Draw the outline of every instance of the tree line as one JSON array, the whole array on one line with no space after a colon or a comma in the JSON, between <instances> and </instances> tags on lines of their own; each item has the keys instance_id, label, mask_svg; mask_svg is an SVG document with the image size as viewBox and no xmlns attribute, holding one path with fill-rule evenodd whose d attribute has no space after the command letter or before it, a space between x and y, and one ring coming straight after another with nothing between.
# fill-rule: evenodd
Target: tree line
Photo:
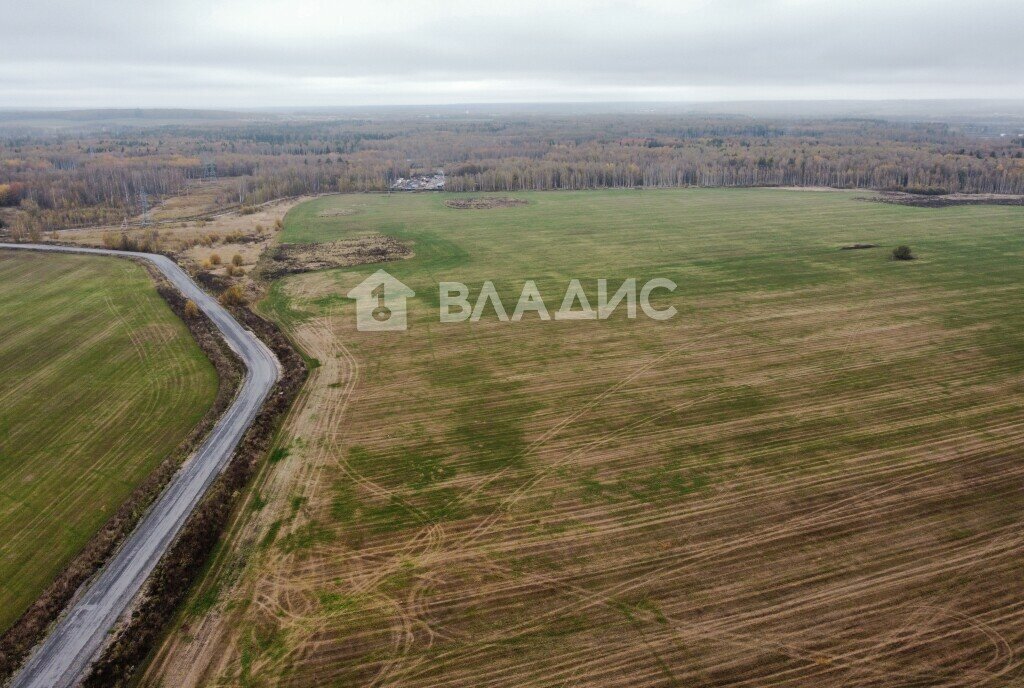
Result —
<instances>
[{"instance_id":1,"label":"tree line","mask_svg":"<svg viewBox=\"0 0 1024 688\"><path fill-rule=\"evenodd\" d=\"M633 187L825 186L842 188L981 193L1024 193L1024 136L982 137L948 124L893 122L872 119L760 120L746 117L661 115L506 116L414 117L410 115L361 119L249 121L77 131L73 133L37 131L0 131L0 207L17 209L1 215L26 230L115 223L141 212L144 195L153 202L179 194L213 174L220 180L216 201L222 207L254 205L280 198L312 193L386 190L396 178L444 168L450 191L499 191Z\"/></svg>"}]
</instances>

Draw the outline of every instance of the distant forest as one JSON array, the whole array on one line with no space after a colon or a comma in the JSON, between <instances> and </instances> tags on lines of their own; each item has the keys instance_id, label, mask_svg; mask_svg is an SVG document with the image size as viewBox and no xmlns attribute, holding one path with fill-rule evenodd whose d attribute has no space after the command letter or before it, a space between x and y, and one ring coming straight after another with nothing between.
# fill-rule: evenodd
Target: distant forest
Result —
<instances>
[{"instance_id":1,"label":"distant forest","mask_svg":"<svg viewBox=\"0 0 1024 688\"><path fill-rule=\"evenodd\" d=\"M323 192L385 191L396 178L444 168L449 191L501 191L635 187L823 186L937 193L1024 193L1024 140L1016 130L983 137L952 125L871 119L759 119L739 116L506 114L490 116L414 116L370 118L284 118L125 125L112 122L68 129L4 129L0 134L0 208L17 208L1 217L34 231L116 222L140 212L143 194L153 202L175 195L213 173L223 183L218 200L223 207L251 206L284 197Z\"/></svg>"}]
</instances>

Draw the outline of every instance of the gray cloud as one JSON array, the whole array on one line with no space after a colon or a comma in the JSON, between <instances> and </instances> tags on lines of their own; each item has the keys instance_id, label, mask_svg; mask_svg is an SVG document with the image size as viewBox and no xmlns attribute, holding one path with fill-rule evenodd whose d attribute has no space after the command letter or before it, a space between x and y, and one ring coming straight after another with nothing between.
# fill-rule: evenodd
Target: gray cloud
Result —
<instances>
[{"instance_id":1,"label":"gray cloud","mask_svg":"<svg viewBox=\"0 0 1024 688\"><path fill-rule=\"evenodd\" d=\"M1024 95L1024 44L1019 35L1024 6L1019 0L988 0L971 4L941 0L831 2L824 0L720 0L604 2L472 2L453 0L433 6L420 2L333 2L321 0L197 2L43 0L9 9L0 47L0 103L5 106L234 106L549 100L986 97L1018 98Z\"/></svg>"}]
</instances>

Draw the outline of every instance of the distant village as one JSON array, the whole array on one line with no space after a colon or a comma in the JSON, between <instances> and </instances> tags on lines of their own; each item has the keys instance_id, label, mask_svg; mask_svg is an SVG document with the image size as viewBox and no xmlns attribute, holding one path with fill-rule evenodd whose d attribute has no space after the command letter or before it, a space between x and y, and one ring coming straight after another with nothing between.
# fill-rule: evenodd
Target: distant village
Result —
<instances>
[{"instance_id":1,"label":"distant village","mask_svg":"<svg viewBox=\"0 0 1024 688\"><path fill-rule=\"evenodd\" d=\"M399 177L389 188L393 191L439 191L444 189L445 185L445 174L443 170L439 169L431 175L418 175L407 178L403 177Z\"/></svg>"}]
</instances>

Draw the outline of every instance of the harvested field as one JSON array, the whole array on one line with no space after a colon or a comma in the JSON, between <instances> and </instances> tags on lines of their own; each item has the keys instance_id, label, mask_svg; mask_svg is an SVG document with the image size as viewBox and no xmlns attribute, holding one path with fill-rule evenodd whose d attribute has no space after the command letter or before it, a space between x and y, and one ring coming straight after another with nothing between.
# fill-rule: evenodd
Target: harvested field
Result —
<instances>
[{"instance_id":1,"label":"harvested field","mask_svg":"<svg viewBox=\"0 0 1024 688\"><path fill-rule=\"evenodd\" d=\"M119 259L0 251L0 358L5 364L0 373L0 560L0 628L7 629L118 508L132 490L181 443L212 404L219 384L213 367L161 297L143 267Z\"/></svg>"},{"instance_id":2,"label":"harvested field","mask_svg":"<svg viewBox=\"0 0 1024 688\"><path fill-rule=\"evenodd\" d=\"M444 203L448 207L458 209L488 209L513 207L525 205L529 202L521 198L495 197L469 197L467 198L459 198L448 200Z\"/></svg>"},{"instance_id":3,"label":"harvested field","mask_svg":"<svg viewBox=\"0 0 1024 688\"><path fill-rule=\"evenodd\" d=\"M279 244L270 250L261 266L263 276L268 279L275 279L284 275L323 270L372 263L390 262L410 257L412 252L408 245L391 237L377 234L349 240L321 243Z\"/></svg>"},{"instance_id":4,"label":"harvested field","mask_svg":"<svg viewBox=\"0 0 1024 688\"><path fill-rule=\"evenodd\" d=\"M858 202L854 194L747 189L523 194L530 204L498 214L450 213L440 195L327 197L296 208L286 221L284 241L341 241L376 231L411 243L416 257L386 267L415 291L407 333L357 333L352 303L340 296L375 269L369 266L289 276L275 283L264 305L317 363L275 452L207 577L149 668L143 685L206 686L938 686L1017 686L1024 675L1024 570L1019 566L1024 516L1024 290L1020 278L1022 209L987 205L930 209ZM679 315L665 323L619 316L600 321L437 323L437 281L494 282L510 311L524 279L534 279L552 310L570 278L580 278L594 303L594 280L672 278ZM891 262L885 252L835 250L863 236L884 245L911 244L920 260ZM357 203L362 212L339 219L318 214Z\"/></svg>"}]
</instances>

